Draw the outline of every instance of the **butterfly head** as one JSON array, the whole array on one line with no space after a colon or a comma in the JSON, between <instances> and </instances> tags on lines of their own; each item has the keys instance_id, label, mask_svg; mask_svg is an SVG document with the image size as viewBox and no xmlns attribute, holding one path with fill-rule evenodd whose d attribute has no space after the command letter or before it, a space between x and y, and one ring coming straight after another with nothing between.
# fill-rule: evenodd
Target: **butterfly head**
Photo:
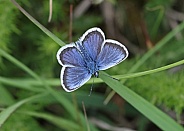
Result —
<instances>
[{"instance_id":1,"label":"butterfly head","mask_svg":"<svg viewBox=\"0 0 184 131\"><path fill-rule=\"evenodd\" d=\"M98 78L99 74L99 72L97 70L96 73L95 71L93 75L97 78Z\"/></svg>"}]
</instances>

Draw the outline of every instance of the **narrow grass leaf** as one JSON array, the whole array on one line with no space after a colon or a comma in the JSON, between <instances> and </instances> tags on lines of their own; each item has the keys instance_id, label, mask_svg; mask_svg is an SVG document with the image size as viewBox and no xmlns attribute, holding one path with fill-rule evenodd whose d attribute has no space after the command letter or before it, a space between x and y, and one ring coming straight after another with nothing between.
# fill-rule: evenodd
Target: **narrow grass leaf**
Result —
<instances>
[{"instance_id":1,"label":"narrow grass leaf","mask_svg":"<svg viewBox=\"0 0 184 131\"><path fill-rule=\"evenodd\" d=\"M22 63L15 58L11 56L11 55L4 51L5 50L0 49L0 52L1 56L2 56L14 64L18 67L26 72L34 78L38 80L40 80L39 76L35 74L35 73Z\"/></svg>"},{"instance_id":2,"label":"narrow grass leaf","mask_svg":"<svg viewBox=\"0 0 184 131\"><path fill-rule=\"evenodd\" d=\"M19 68L23 70L29 74L34 78L41 83L42 83L42 86L46 88L49 93L62 105L63 105L70 115L74 118L76 118L75 111L73 108L73 107L72 103L63 96L57 93L57 91L53 90L47 83L47 82L42 79L34 72L30 69L24 64L22 63L18 60L12 56L8 54L8 53L1 49L0 50L0 54L8 60L19 67Z\"/></svg>"},{"instance_id":3,"label":"narrow grass leaf","mask_svg":"<svg viewBox=\"0 0 184 131\"><path fill-rule=\"evenodd\" d=\"M184 29L184 21L181 23L175 28L171 31L162 39L157 43L155 47L150 50L145 54L144 55L129 71L127 72L130 73L135 72L147 59L151 57L154 53L160 49L166 44L168 44L166 43L170 41L168 40L171 40L176 34Z\"/></svg>"},{"instance_id":4,"label":"narrow grass leaf","mask_svg":"<svg viewBox=\"0 0 184 131\"><path fill-rule=\"evenodd\" d=\"M13 86L24 89L36 92L40 92L45 91L45 89L39 88L36 87L43 86L43 83L39 81L32 79L28 78L24 78L18 79L2 77L0 75L0 83ZM184 60L182 60L177 62L176 62L172 64L164 66L151 70L149 70L141 72L133 73L122 75L115 75L111 76L114 78L121 79L127 79L131 78L138 77L151 74L160 72L166 70L167 70L174 67L184 64ZM50 86L60 86L60 80L57 78L51 78L53 79L49 79L43 80ZM87 83L87 84L96 83L101 83L105 82L103 81L99 78L94 78L94 82L91 78Z\"/></svg>"},{"instance_id":5,"label":"narrow grass leaf","mask_svg":"<svg viewBox=\"0 0 184 131\"><path fill-rule=\"evenodd\" d=\"M0 82L0 105L3 105L8 106L14 103L15 101L13 97L9 91L8 91L6 87L4 87Z\"/></svg>"},{"instance_id":6,"label":"narrow grass leaf","mask_svg":"<svg viewBox=\"0 0 184 131\"><path fill-rule=\"evenodd\" d=\"M24 15L30 20L38 27L46 34L55 41L55 42L61 46L65 45L66 44L55 35L42 25L28 13L14 0L11 0L11 1Z\"/></svg>"},{"instance_id":7,"label":"narrow grass leaf","mask_svg":"<svg viewBox=\"0 0 184 131\"><path fill-rule=\"evenodd\" d=\"M151 74L163 71L177 66L184 64L184 60L182 60L177 62L176 62L172 64L167 65L159 68L154 69L141 72L128 74L124 75L121 75L111 76L118 79L126 79L131 78L138 77Z\"/></svg>"},{"instance_id":8,"label":"narrow grass leaf","mask_svg":"<svg viewBox=\"0 0 184 131\"><path fill-rule=\"evenodd\" d=\"M184 21L182 22L176 27L171 31L163 38L156 44L156 46L150 50L145 54L144 55L138 62L133 65L127 73L132 73L136 71L142 64L144 64L145 61L149 59L152 55L160 49L176 35L176 34L184 29ZM112 97L115 93L113 90L110 94L111 95L108 95L104 102L104 103L108 103ZM125 79L124 82L125 83L127 79Z\"/></svg>"},{"instance_id":9,"label":"narrow grass leaf","mask_svg":"<svg viewBox=\"0 0 184 131\"><path fill-rule=\"evenodd\" d=\"M75 131L77 131L81 128L80 127L76 122L72 121L59 117L46 113L38 112L40 113L36 112L27 111L25 112L21 112L31 116L44 119L57 126L58 127L67 131L73 131L71 130Z\"/></svg>"},{"instance_id":10,"label":"narrow grass leaf","mask_svg":"<svg viewBox=\"0 0 184 131\"><path fill-rule=\"evenodd\" d=\"M111 78L105 75L102 75L105 73L103 72L100 73L100 78L109 86L117 93L129 103L145 116L159 127L163 130L168 131L183 131L184 129L177 123L167 115L161 111L153 105L144 99L140 96L138 95L127 87L122 84L118 81Z\"/></svg>"},{"instance_id":11,"label":"narrow grass leaf","mask_svg":"<svg viewBox=\"0 0 184 131\"><path fill-rule=\"evenodd\" d=\"M0 129L5 122L10 116L13 112L14 112L21 106L26 103L39 98L42 97L43 97L48 94L45 93L44 94L40 94L33 96L30 97L22 100L10 106L6 109L1 112L0 115Z\"/></svg>"},{"instance_id":12,"label":"narrow grass leaf","mask_svg":"<svg viewBox=\"0 0 184 131\"><path fill-rule=\"evenodd\" d=\"M32 83L28 83L30 82L30 79L22 78L16 79L18 78L12 79L14 78L8 78L0 76L0 83L2 83L4 85L12 86L12 88L17 88L30 91L35 92L44 92L45 90L44 88L40 88L38 87L43 85L41 83L36 80L31 80ZM36 83L40 83L41 84L34 84Z\"/></svg>"}]
</instances>

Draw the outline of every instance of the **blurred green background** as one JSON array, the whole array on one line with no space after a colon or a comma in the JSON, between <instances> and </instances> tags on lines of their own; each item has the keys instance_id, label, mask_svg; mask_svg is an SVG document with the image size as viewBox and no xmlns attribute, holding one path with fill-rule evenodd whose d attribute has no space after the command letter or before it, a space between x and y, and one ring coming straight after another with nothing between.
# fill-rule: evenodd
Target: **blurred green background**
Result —
<instances>
[{"instance_id":1,"label":"blurred green background","mask_svg":"<svg viewBox=\"0 0 184 131\"><path fill-rule=\"evenodd\" d=\"M94 82L92 94L88 97L91 87L91 83L86 84L75 92L71 93L66 93L61 87L59 78L61 67L57 62L56 57L56 52L61 47L56 43L37 27L15 7L11 1L4 0L0 0L0 48L8 54L15 58L28 67L42 79L48 83L59 97L57 99L52 96L47 94L43 97L37 98L33 101L22 106L11 115L1 128L2 131L30 131L34 130L38 131L83 130L87 130L87 125L84 117L82 101L84 104L91 130L98 131L109 130L116 131L125 129L129 130L150 131L161 130L155 125L137 111L116 93L106 105L104 101L109 95L111 91L107 84ZM156 43L172 30L176 28L184 19L184 1L180 0L94 0L90 1L86 0L56 0L52 1L52 17L50 22L48 22L49 14L49 0L18 0L18 3L31 15L49 30L66 43L77 40L86 30L92 27L100 27L105 33L107 38L115 39L124 44L129 50L130 54L129 58L120 64L106 71L111 75L117 75L126 74L131 67L148 51L154 47ZM179 124L184 125L184 65L181 65L162 72L135 78L128 79L125 84L127 86L138 94L158 107L178 122ZM2 111L13 104L32 96L46 91L41 83L35 80L27 73L21 69L21 67L14 64L0 54L0 109ZM183 31L181 31L164 46L147 60L136 72L149 70L170 64L178 61L184 59L184 40ZM70 16L72 12L73 20L71 21ZM72 35L69 33L72 28Z\"/></svg>"}]
</instances>

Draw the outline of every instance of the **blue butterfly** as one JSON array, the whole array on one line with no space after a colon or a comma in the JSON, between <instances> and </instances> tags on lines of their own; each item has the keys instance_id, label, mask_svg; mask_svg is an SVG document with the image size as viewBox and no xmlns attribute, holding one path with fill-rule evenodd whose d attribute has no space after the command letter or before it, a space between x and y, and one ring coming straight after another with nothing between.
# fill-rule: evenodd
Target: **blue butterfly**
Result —
<instances>
[{"instance_id":1,"label":"blue butterfly","mask_svg":"<svg viewBox=\"0 0 184 131\"><path fill-rule=\"evenodd\" d=\"M57 59L59 63L59 64L63 66L61 70L60 79L61 77L61 84L65 90L65 91L70 92L71 92L77 89L86 83L91 77L93 75L97 78L99 74L98 71L101 70L105 70L118 64L124 60L128 57L128 51L126 47L117 41L109 39L105 39L105 36L102 30L99 28L94 27L86 31L79 40L73 43L64 46L59 49L57 53Z\"/></svg>"}]
</instances>

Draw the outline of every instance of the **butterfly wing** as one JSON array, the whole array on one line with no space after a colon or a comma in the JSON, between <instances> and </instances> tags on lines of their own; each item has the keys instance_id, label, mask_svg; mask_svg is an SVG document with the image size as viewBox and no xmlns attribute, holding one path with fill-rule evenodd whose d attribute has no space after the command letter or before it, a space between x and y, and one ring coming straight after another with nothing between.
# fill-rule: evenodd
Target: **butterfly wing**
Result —
<instances>
[{"instance_id":1,"label":"butterfly wing","mask_svg":"<svg viewBox=\"0 0 184 131\"><path fill-rule=\"evenodd\" d=\"M61 72L60 79L61 77L61 84L65 90L65 91L69 92L73 91L77 89L87 82L90 79L91 75L87 69L84 62L83 58L78 50L75 46L75 44L69 44L60 48L57 53L57 59L59 63L63 66Z\"/></svg>"},{"instance_id":2,"label":"butterfly wing","mask_svg":"<svg viewBox=\"0 0 184 131\"><path fill-rule=\"evenodd\" d=\"M97 59L97 55L100 53L101 49L102 46L105 40L105 37L103 31L99 28L93 27L95 28L92 28L86 31L83 35L79 40L80 42L81 40L82 47L84 47L84 50L87 51L87 52L92 59L92 60L96 60ZM83 50L83 49L79 49L82 50Z\"/></svg>"},{"instance_id":3,"label":"butterfly wing","mask_svg":"<svg viewBox=\"0 0 184 131\"><path fill-rule=\"evenodd\" d=\"M128 51L126 47L117 41L113 40L107 39L104 44L102 48L100 53L97 58L97 65L99 68L99 70L105 70L109 68L118 64L124 60L128 57Z\"/></svg>"},{"instance_id":4,"label":"butterfly wing","mask_svg":"<svg viewBox=\"0 0 184 131\"><path fill-rule=\"evenodd\" d=\"M60 75L61 81L61 83L63 87L66 90L64 91L71 92L77 89L86 83L91 77L91 75L86 68L80 67L63 67L61 71L61 77Z\"/></svg>"},{"instance_id":5,"label":"butterfly wing","mask_svg":"<svg viewBox=\"0 0 184 131\"><path fill-rule=\"evenodd\" d=\"M68 66L73 67L71 66L75 67L75 66L79 67L83 67L85 64L83 59L80 53L77 48L76 48L74 43L70 44L69 44L62 47L58 50L57 55L57 59L60 65L61 64L63 66Z\"/></svg>"}]
</instances>

